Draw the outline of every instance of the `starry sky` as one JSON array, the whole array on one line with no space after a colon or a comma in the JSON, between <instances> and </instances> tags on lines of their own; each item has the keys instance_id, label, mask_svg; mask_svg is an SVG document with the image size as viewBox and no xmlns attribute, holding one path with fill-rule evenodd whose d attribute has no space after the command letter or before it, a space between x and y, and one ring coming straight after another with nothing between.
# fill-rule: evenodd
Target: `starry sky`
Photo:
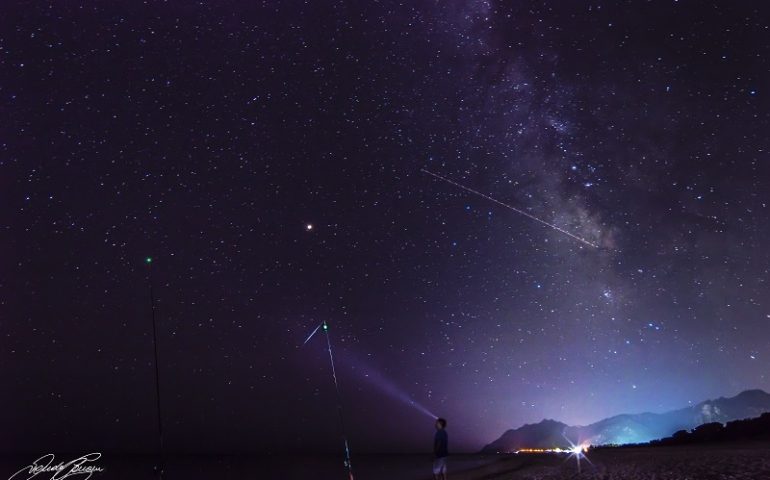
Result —
<instances>
[{"instance_id":1,"label":"starry sky","mask_svg":"<svg viewBox=\"0 0 770 480\"><path fill-rule=\"evenodd\" d=\"M770 12L765 2L661 1L576 2L492 1L226 2L2 2L0 8L0 307L1 450L44 453L50 450L151 451L158 445L150 286L155 300L164 441L169 451L336 451L339 446L336 401L323 335L301 343L322 320L329 324L351 449L361 451L428 451L434 422L410 401L448 419L451 450L477 450L509 428L549 418L580 425L622 412L663 411L751 388L770 390L769 179ZM596 248L420 171L425 168L597 244Z\"/></svg>"}]
</instances>

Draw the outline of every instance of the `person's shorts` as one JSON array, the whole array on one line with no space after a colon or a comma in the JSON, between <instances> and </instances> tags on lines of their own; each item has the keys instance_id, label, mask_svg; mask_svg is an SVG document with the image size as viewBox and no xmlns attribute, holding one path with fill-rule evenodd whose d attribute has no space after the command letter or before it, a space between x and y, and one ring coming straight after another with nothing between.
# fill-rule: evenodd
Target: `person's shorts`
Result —
<instances>
[{"instance_id":1,"label":"person's shorts","mask_svg":"<svg viewBox=\"0 0 770 480\"><path fill-rule=\"evenodd\" d=\"M446 472L446 457L441 457L443 458L438 458L434 460L433 467L433 473L434 475L445 474Z\"/></svg>"}]
</instances>

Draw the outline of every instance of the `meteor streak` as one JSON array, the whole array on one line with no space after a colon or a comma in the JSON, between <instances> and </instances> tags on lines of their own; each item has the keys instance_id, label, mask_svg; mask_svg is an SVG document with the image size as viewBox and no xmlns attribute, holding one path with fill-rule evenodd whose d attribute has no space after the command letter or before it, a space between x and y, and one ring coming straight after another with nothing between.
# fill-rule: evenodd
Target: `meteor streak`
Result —
<instances>
[{"instance_id":1,"label":"meteor streak","mask_svg":"<svg viewBox=\"0 0 770 480\"><path fill-rule=\"evenodd\" d=\"M450 179L422 168L421 171L454 186L488 200L529 218L562 233L584 244L595 248L599 248L598 245L557 226L547 222L527 212L505 203L485 194L458 183Z\"/></svg>"},{"instance_id":2,"label":"meteor streak","mask_svg":"<svg viewBox=\"0 0 770 480\"><path fill-rule=\"evenodd\" d=\"M308 342L315 334L321 326L323 324L319 324L306 339L303 344L303 346L308 343Z\"/></svg>"}]
</instances>

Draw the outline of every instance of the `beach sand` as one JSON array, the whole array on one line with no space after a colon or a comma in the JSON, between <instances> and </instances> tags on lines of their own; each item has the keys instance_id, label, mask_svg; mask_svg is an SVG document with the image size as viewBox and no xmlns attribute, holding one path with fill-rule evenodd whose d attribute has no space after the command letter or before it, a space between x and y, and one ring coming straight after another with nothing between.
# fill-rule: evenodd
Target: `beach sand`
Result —
<instances>
[{"instance_id":1,"label":"beach sand","mask_svg":"<svg viewBox=\"0 0 770 480\"><path fill-rule=\"evenodd\" d=\"M609 449L590 450L582 461L579 473L575 459L562 454L452 455L449 459L449 480L718 480L770 480L770 443L755 444ZM274 456L231 455L179 455L166 458L165 480L241 479L261 479L291 480L295 479L346 480L347 474L339 456L282 455ZM359 455L354 457L355 480L427 480L431 478L431 455ZM158 479L152 467L156 460L154 456L131 456L106 453L98 463L105 471L93 475L90 479ZM35 459L35 454L0 458L0 477L6 478ZM78 455L56 454L57 462L69 460ZM51 474L34 477L50 479Z\"/></svg>"},{"instance_id":2,"label":"beach sand","mask_svg":"<svg viewBox=\"0 0 770 480\"><path fill-rule=\"evenodd\" d=\"M583 480L593 479L600 480L653 480L762 479L770 480L770 444L753 444L751 445L659 447L654 448L602 449L588 451L587 460L582 458L580 472L574 458L552 454L518 455L492 463L484 468L466 470L450 477L454 480L504 480L560 480L564 479Z\"/></svg>"}]
</instances>

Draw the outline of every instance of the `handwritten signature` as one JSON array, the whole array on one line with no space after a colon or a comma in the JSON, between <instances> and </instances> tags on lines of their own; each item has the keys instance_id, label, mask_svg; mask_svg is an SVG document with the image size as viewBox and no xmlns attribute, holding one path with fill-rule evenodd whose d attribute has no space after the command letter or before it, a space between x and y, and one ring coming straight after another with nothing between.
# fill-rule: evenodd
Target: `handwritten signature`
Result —
<instances>
[{"instance_id":1,"label":"handwritten signature","mask_svg":"<svg viewBox=\"0 0 770 480\"><path fill-rule=\"evenodd\" d=\"M104 468L94 465L85 465L86 463L96 461L101 457L101 453L94 453L87 454L66 463L60 462L54 465L54 454L49 454L43 455L31 464L24 467L13 474L8 480L28 480L42 474L52 474L49 480L61 480L69 477L84 476L79 479L84 480L90 478L93 474L103 472Z\"/></svg>"}]
</instances>

